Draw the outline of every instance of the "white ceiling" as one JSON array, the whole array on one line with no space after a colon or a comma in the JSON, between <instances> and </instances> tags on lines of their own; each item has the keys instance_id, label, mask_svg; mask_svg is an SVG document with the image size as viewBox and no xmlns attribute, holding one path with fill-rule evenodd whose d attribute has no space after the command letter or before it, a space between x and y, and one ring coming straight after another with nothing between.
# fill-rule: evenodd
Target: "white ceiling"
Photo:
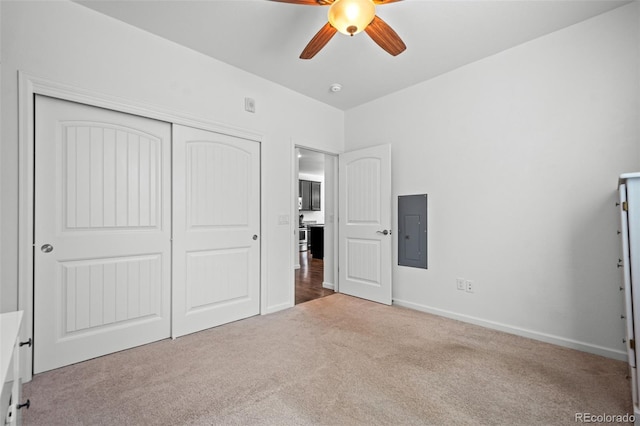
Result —
<instances>
[{"instance_id":1,"label":"white ceiling","mask_svg":"<svg viewBox=\"0 0 640 426\"><path fill-rule=\"evenodd\" d=\"M165 0L161 1L137 0L76 0L81 4L284 86L342 110L346 110L436 76L461 66L589 18L630 2L630 0L547 0L537 1L515 0L490 1L480 0L452 0L446 1L406 0L377 7L377 14L397 31L407 46L407 50L394 58L380 48L363 32L351 38L338 33L312 60L299 60L299 55L308 42L326 22L327 7L295 5L264 0ZM344 87L340 93L332 93L328 87L333 83L339 83Z\"/></svg>"}]
</instances>

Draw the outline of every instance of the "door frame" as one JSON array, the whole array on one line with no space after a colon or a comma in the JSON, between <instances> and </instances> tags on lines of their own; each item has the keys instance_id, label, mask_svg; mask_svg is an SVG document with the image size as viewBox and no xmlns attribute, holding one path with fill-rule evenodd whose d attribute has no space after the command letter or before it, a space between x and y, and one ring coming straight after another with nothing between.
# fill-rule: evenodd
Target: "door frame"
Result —
<instances>
[{"instance_id":1,"label":"door frame","mask_svg":"<svg viewBox=\"0 0 640 426\"><path fill-rule=\"evenodd\" d=\"M254 141L262 144L263 135L250 130L230 126L159 106L105 94L60 83L18 71L18 226L18 310L24 311L23 319L20 335L20 341L26 341L33 338L33 310L34 222L34 203L35 139L34 112L36 94L89 105L181 125L198 128ZM261 145L260 166L260 227L261 231L260 262L260 314L266 313L266 265L261 259L266 250L266 216L263 194L265 181L263 159L263 151ZM20 375L24 383L30 381L33 375L33 346L23 346L20 352Z\"/></svg>"},{"instance_id":2,"label":"door frame","mask_svg":"<svg viewBox=\"0 0 640 426\"><path fill-rule=\"evenodd\" d=\"M290 150L291 155L290 159L291 181L290 191L291 205L291 240L290 244L291 250L289 257L291 261L290 268L289 302L289 307L295 306L295 272L297 263L293 260L298 253L298 236L297 227L299 211L298 210L298 173L296 149L303 149L335 157L336 162L334 170L333 183L333 209L334 221L333 244L333 264L334 286L333 290L337 293L339 292L339 276L338 272L339 264L339 235L338 231L339 215L339 196L338 192L339 186L339 175L338 171L339 153L316 148L309 145L292 140ZM325 211L325 221L328 213Z\"/></svg>"}]
</instances>

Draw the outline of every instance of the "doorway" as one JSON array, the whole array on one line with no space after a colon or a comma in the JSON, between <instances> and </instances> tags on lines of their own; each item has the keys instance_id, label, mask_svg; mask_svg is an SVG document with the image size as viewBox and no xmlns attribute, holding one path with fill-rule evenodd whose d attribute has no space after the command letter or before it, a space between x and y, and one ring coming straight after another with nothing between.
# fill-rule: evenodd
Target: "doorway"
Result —
<instances>
[{"instance_id":1,"label":"doorway","mask_svg":"<svg viewBox=\"0 0 640 426\"><path fill-rule=\"evenodd\" d=\"M334 247L335 233L336 186L337 156L300 147L295 147L295 197L297 224L297 243L294 247L295 280L294 299L296 305L333 294L335 290L334 269L336 251Z\"/></svg>"}]
</instances>

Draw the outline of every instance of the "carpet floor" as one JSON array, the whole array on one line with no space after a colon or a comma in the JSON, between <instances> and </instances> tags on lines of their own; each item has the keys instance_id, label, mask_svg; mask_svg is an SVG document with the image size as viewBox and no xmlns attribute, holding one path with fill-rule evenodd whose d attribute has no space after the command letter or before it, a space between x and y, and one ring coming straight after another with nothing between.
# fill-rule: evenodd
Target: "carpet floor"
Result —
<instances>
[{"instance_id":1,"label":"carpet floor","mask_svg":"<svg viewBox=\"0 0 640 426\"><path fill-rule=\"evenodd\" d=\"M575 413L610 414L633 413L626 363L395 306L389 307L336 293L275 314L255 317L172 340L165 340L39 374L24 386L24 399L31 399L31 408L22 412L24 425L368 425L481 424L494 425L575 424Z\"/></svg>"}]
</instances>

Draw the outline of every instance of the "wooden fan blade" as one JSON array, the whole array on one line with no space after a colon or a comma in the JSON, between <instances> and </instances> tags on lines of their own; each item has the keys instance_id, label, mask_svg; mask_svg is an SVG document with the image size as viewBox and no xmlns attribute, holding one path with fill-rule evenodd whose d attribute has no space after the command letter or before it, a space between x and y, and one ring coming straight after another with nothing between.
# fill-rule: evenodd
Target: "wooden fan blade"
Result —
<instances>
[{"instance_id":1,"label":"wooden fan blade","mask_svg":"<svg viewBox=\"0 0 640 426\"><path fill-rule=\"evenodd\" d=\"M396 2L402 0L373 0L375 4L380 5Z\"/></svg>"},{"instance_id":2,"label":"wooden fan blade","mask_svg":"<svg viewBox=\"0 0 640 426\"><path fill-rule=\"evenodd\" d=\"M335 34L337 31L328 21L316 34L307 45L303 51L300 56L301 59L310 59L314 57L328 42Z\"/></svg>"},{"instance_id":3,"label":"wooden fan blade","mask_svg":"<svg viewBox=\"0 0 640 426\"><path fill-rule=\"evenodd\" d=\"M296 4L303 5L320 6L331 5L336 0L272 0L270 1ZM396 1L394 0L389 0L392 1Z\"/></svg>"},{"instance_id":4,"label":"wooden fan blade","mask_svg":"<svg viewBox=\"0 0 640 426\"><path fill-rule=\"evenodd\" d=\"M406 46L402 40L394 30L385 22L376 15L371 23L365 28L365 32L383 49L393 56L395 56L403 52L406 48Z\"/></svg>"}]
</instances>

